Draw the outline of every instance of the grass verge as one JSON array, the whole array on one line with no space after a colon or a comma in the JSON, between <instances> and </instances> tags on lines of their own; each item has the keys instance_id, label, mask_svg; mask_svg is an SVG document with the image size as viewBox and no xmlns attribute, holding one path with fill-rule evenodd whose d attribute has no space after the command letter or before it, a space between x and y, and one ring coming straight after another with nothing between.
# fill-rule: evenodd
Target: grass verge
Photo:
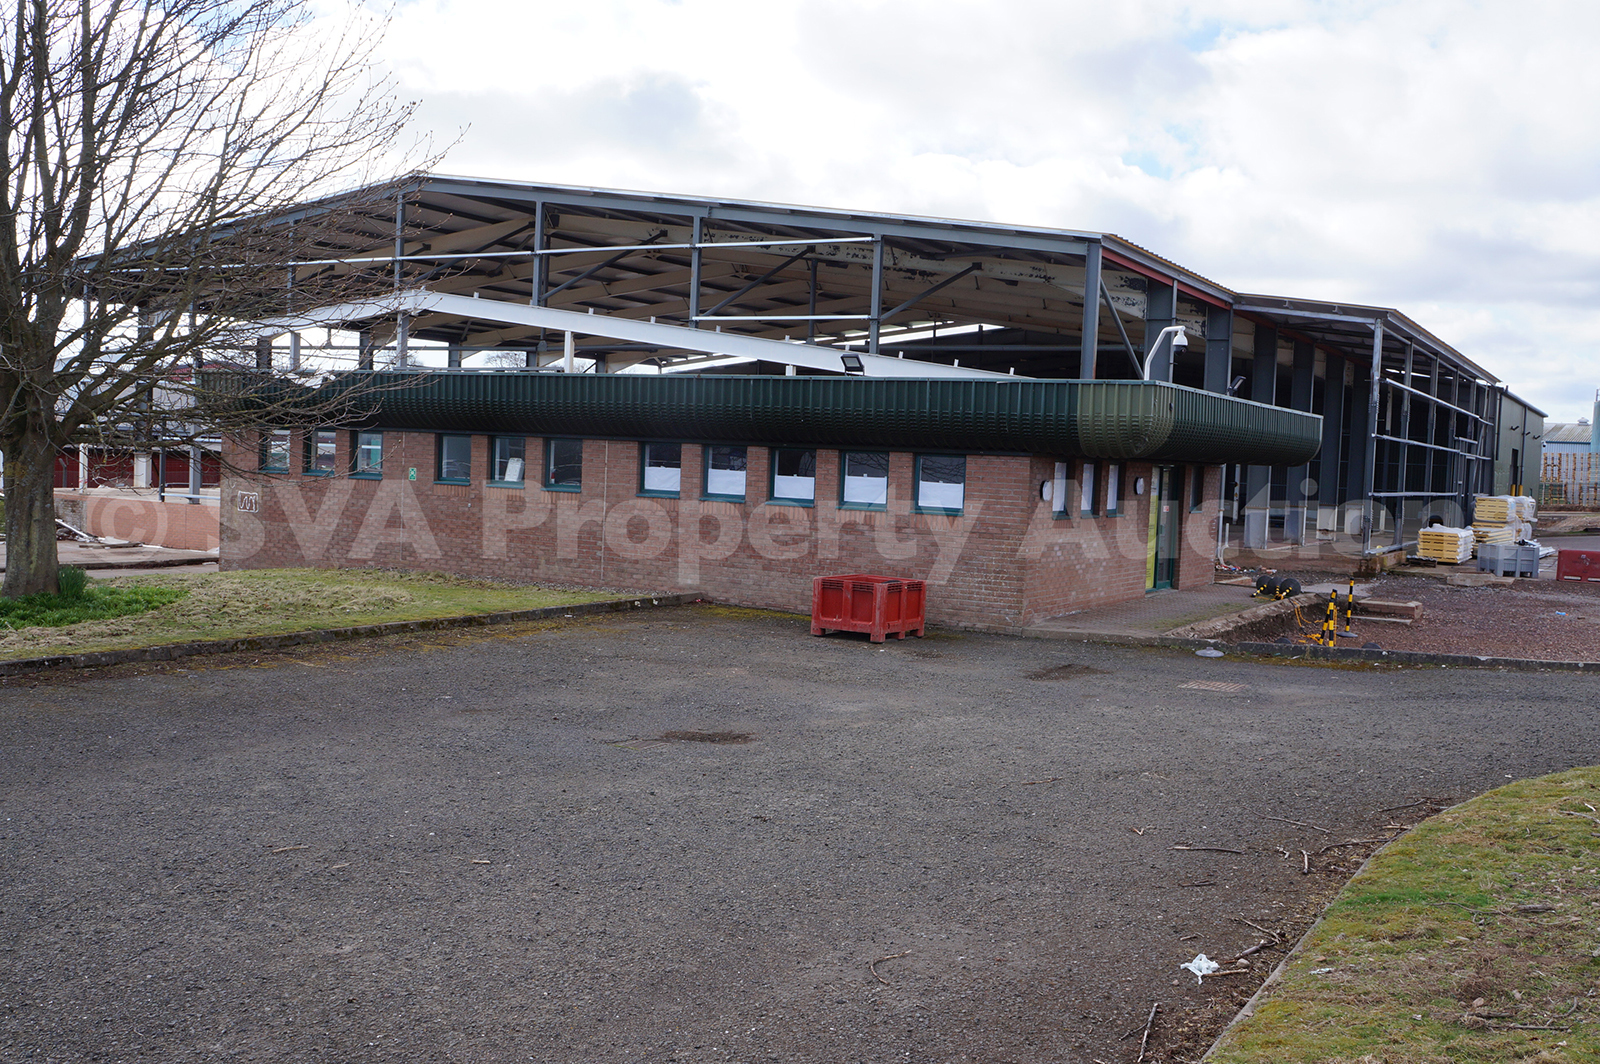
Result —
<instances>
[{"instance_id":1,"label":"grass verge","mask_svg":"<svg viewBox=\"0 0 1600 1064\"><path fill-rule=\"evenodd\" d=\"M140 614L170 604L186 594L185 589L173 587L91 587L77 594L40 594L0 600L0 632L14 632L33 627L55 628Z\"/></svg>"},{"instance_id":2,"label":"grass verge","mask_svg":"<svg viewBox=\"0 0 1600 1064\"><path fill-rule=\"evenodd\" d=\"M1600 874L1600 768L1586 768L1507 785L1431 818L1379 854L1337 897L1255 1013L1227 1033L1208 1064L1456 1064L1463 1061L1562 1064L1600 1059Z\"/></svg>"},{"instance_id":3,"label":"grass verge","mask_svg":"<svg viewBox=\"0 0 1600 1064\"><path fill-rule=\"evenodd\" d=\"M0 660L295 632L299 631L527 609L600 601L626 594L601 590L571 591L466 580L438 574L375 570L261 570L231 573L158 573L113 579L90 589L136 595L170 596L167 603L139 614L81 621L63 627L0 629Z\"/></svg>"}]
</instances>

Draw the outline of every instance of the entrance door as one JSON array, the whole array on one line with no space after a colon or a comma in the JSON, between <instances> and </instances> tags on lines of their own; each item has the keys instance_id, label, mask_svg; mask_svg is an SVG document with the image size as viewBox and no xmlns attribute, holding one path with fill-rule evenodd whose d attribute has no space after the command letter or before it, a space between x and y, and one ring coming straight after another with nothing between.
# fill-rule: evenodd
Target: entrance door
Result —
<instances>
[{"instance_id":1,"label":"entrance door","mask_svg":"<svg viewBox=\"0 0 1600 1064\"><path fill-rule=\"evenodd\" d=\"M1147 553L1147 591L1174 587L1178 548L1178 520L1177 497L1180 489L1178 472L1171 466L1153 467L1149 494L1150 504Z\"/></svg>"}]
</instances>

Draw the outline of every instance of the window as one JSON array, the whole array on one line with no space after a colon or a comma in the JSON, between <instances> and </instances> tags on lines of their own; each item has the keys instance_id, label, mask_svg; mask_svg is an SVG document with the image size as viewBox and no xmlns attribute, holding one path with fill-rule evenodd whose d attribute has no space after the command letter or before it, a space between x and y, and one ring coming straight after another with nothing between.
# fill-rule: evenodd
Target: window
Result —
<instances>
[{"instance_id":1,"label":"window","mask_svg":"<svg viewBox=\"0 0 1600 1064\"><path fill-rule=\"evenodd\" d=\"M920 455L916 463L916 506L919 510L932 511L961 512L964 504L965 456L935 455Z\"/></svg>"},{"instance_id":2,"label":"window","mask_svg":"<svg viewBox=\"0 0 1600 1064\"><path fill-rule=\"evenodd\" d=\"M771 452L772 485L770 495L772 501L810 505L815 501L815 473L816 451L808 449L786 448L773 448Z\"/></svg>"},{"instance_id":3,"label":"window","mask_svg":"<svg viewBox=\"0 0 1600 1064\"><path fill-rule=\"evenodd\" d=\"M681 443L646 443L641 446L641 494L677 497L681 482Z\"/></svg>"},{"instance_id":4,"label":"window","mask_svg":"<svg viewBox=\"0 0 1600 1064\"><path fill-rule=\"evenodd\" d=\"M524 479L525 456L526 442L524 437L493 437L491 441L492 463L492 480L499 483L521 484Z\"/></svg>"},{"instance_id":5,"label":"window","mask_svg":"<svg viewBox=\"0 0 1600 1064\"><path fill-rule=\"evenodd\" d=\"M471 451L472 437L467 435L453 435L439 434L437 438L437 457L436 480L440 482L453 483L469 483L471 472Z\"/></svg>"},{"instance_id":6,"label":"window","mask_svg":"<svg viewBox=\"0 0 1600 1064\"><path fill-rule=\"evenodd\" d=\"M353 434L352 459L353 457L352 475L359 477L382 478L382 432L357 431Z\"/></svg>"},{"instance_id":7,"label":"window","mask_svg":"<svg viewBox=\"0 0 1600 1064\"><path fill-rule=\"evenodd\" d=\"M1055 462L1051 490L1051 507L1055 517L1070 517L1071 513L1069 503L1070 485L1070 462Z\"/></svg>"},{"instance_id":8,"label":"window","mask_svg":"<svg viewBox=\"0 0 1600 1064\"><path fill-rule=\"evenodd\" d=\"M710 445L705 448L704 461L704 495L709 498L722 498L742 501L746 493L746 475L747 449L743 446Z\"/></svg>"},{"instance_id":9,"label":"window","mask_svg":"<svg viewBox=\"0 0 1600 1064\"><path fill-rule=\"evenodd\" d=\"M882 452L843 452L842 457L841 506L860 508L881 508L886 507L889 454Z\"/></svg>"},{"instance_id":10,"label":"window","mask_svg":"<svg viewBox=\"0 0 1600 1064\"><path fill-rule=\"evenodd\" d=\"M1120 511L1121 490L1122 490L1120 465L1114 463L1107 466L1106 477L1106 498L1105 511L1108 516L1116 516Z\"/></svg>"},{"instance_id":11,"label":"window","mask_svg":"<svg viewBox=\"0 0 1600 1064\"><path fill-rule=\"evenodd\" d=\"M571 439L548 439L545 443L544 487L548 490L577 492L581 490L583 445L581 440Z\"/></svg>"},{"instance_id":12,"label":"window","mask_svg":"<svg viewBox=\"0 0 1600 1064\"><path fill-rule=\"evenodd\" d=\"M306 445L304 453L304 472L311 475L333 475L336 470L335 465L337 432L333 430L312 430L306 434Z\"/></svg>"},{"instance_id":13,"label":"window","mask_svg":"<svg viewBox=\"0 0 1600 1064\"><path fill-rule=\"evenodd\" d=\"M1204 500L1204 490L1205 466L1195 466L1190 468L1189 497L1189 507L1192 513L1199 511L1203 508Z\"/></svg>"},{"instance_id":14,"label":"window","mask_svg":"<svg viewBox=\"0 0 1600 1064\"><path fill-rule=\"evenodd\" d=\"M260 470L270 472L288 472L290 459L290 434L288 430L272 430L263 433L261 439Z\"/></svg>"},{"instance_id":15,"label":"window","mask_svg":"<svg viewBox=\"0 0 1600 1064\"><path fill-rule=\"evenodd\" d=\"M1081 516L1093 516L1097 513L1095 492L1096 464L1089 461L1084 461L1079 464L1081 469L1080 484L1080 503L1079 508Z\"/></svg>"}]
</instances>

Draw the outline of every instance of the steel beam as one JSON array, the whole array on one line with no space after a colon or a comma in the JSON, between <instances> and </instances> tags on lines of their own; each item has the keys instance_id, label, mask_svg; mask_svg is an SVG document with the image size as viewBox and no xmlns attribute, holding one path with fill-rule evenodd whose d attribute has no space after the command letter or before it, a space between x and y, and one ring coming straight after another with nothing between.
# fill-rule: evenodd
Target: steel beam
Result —
<instances>
[{"instance_id":1,"label":"steel beam","mask_svg":"<svg viewBox=\"0 0 1600 1064\"><path fill-rule=\"evenodd\" d=\"M747 284L705 312L701 319L713 317L725 307L735 302L795 262L810 254L810 249L806 249L791 256Z\"/></svg>"},{"instance_id":2,"label":"steel beam","mask_svg":"<svg viewBox=\"0 0 1600 1064\"><path fill-rule=\"evenodd\" d=\"M259 323L257 327L264 338L293 329L321 326L338 326L374 319L387 319L402 311L418 318L437 313L461 319L594 336L640 344L659 350L680 350L767 361L835 372L843 370L838 349L631 319L608 314L587 314L574 311L411 289L394 297L329 306ZM1032 378L856 351L867 376L920 379L933 378L1027 380Z\"/></svg>"},{"instance_id":3,"label":"steel beam","mask_svg":"<svg viewBox=\"0 0 1600 1064\"><path fill-rule=\"evenodd\" d=\"M922 292L907 299L889 311L881 315L879 319L880 325L890 320L900 313L926 298L958 281L981 268L981 263L973 263L964 269L933 285Z\"/></svg>"}]
</instances>

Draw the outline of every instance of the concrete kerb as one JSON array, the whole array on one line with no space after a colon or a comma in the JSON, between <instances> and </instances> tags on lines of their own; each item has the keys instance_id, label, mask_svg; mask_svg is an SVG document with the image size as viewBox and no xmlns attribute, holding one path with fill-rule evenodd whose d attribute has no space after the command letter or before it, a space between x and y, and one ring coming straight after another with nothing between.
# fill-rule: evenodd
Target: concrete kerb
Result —
<instances>
[{"instance_id":1,"label":"concrete kerb","mask_svg":"<svg viewBox=\"0 0 1600 1064\"><path fill-rule=\"evenodd\" d=\"M13 676L59 668L88 668L130 663L169 661L195 656L280 649L296 646L424 631L506 624L691 604L708 600L699 593L681 593L532 609L393 622L230 639L174 643L147 647L0 661L0 676Z\"/></svg>"},{"instance_id":2,"label":"concrete kerb","mask_svg":"<svg viewBox=\"0 0 1600 1064\"><path fill-rule=\"evenodd\" d=\"M1259 1006L1269 998L1291 963L1304 951L1305 947L1327 918L1327 906L1323 911L1268 976L1262 984L1213 1042L1200 1060L1200 1064L1210 1061L1232 1031L1252 1016ZM1348 889L1349 882L1365 873L1372 861L1409 833L1409 828L1375 851L1362 863L1341 891Z\"/></svg>"}]
</instances>

